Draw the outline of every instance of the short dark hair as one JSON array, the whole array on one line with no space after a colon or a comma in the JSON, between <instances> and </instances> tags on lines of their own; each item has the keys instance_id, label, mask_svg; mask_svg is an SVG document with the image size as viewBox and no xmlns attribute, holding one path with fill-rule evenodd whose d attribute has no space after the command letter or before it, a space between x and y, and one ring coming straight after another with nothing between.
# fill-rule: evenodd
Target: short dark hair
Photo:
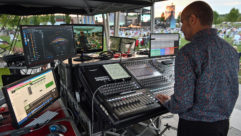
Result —
<instances>
[{"instance_id":1,"label":"short dark hair","mask_svg":"<svg viewBox=\"0 0 241 136\"><path fill-rule=\"evenodd\" d=\"M212 26L213 20L213 11L211 7L205 2L201 1L196 1L192 3L187 6L184 10L186 10L188 16L191 16L189 15L193 14L197 17L199 18L201 25L207 25Z\"/></svg>"}]
</instances>

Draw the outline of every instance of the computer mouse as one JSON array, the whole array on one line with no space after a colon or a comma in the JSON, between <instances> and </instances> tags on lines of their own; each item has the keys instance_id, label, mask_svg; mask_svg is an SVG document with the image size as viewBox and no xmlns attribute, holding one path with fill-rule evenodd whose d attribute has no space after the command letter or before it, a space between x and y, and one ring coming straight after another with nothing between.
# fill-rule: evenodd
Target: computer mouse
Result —
<instances>
[{"instance_id":1,"label":"computer mouse","mask_svg":"<svg viewBox=\"0 0 241 136\"><path fill-rule=\"evenodd\" d=\"M63 125L59 124L53 124L49 126L49 129L51 133L59 132L60 133L66 133L67 132L67 128Z\"/></svg>"},{"instance_id":2,"label":"computer mouse","mask_svg":"<svg viewBox=\"0 0 241 136\"><path fill-rule=\"evenodd\" d=\"M45 136L65 136L63 134L55 132L56 133L50 133Z\"/></svg>"}]
</instances>

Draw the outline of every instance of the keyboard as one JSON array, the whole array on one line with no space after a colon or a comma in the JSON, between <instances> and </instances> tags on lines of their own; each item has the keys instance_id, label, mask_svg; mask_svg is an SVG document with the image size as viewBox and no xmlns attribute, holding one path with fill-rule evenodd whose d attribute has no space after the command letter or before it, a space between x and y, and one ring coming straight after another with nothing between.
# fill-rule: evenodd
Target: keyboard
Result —
<instances>
[{"instance_id":1,"label":"keyboard","mask_svg":"<svg viewBox=\"0 0 241 136\"><path fill-rule=\"evenodd\" d=\"M100 86L100 90L99 88L101 94L105 96L115 95L119 95L118 94L134 90L139 89L140 89L140 86L134 81L122 81L124 82L113 83L105 85L101 87Z\"/></svg>"},{"instance_id":2,"label":"keyboard","mask_svg":"<svg viewBox=\"0 0 241 136\"><path fill-rule=\"evenodd\" d=\"M46 111L46 112L37 118L35 119L24 127L27 127L34 126L38 124L40 124L40 125L45 123L49 121L55 117L57 114L58 116L58 112Z\"/></svg>"},{"instance_id":3,"label":"keyboard","mask_svg":"<svg viewBox=\"0 0 241 136\"><path fill-rule=\"evenodd\" d=\"M151 92L155 95L160 94L162 94L170 96L174 94L174 86L172 85L163 87L152 89L149 91Z\"/></svg>"},{"instance_id":4,"label":"keyboard","mask_svg":"<svg viewBox=\"0 0 241 136\"><path fill-rule=\"evenodd\" d=\"M140 80L140 84L145 87L150 87L157 84L159 85L169 83L168 79L166 77L162 76L160 76L156 77L148 78Z\"/></svg>"}]
</instances>

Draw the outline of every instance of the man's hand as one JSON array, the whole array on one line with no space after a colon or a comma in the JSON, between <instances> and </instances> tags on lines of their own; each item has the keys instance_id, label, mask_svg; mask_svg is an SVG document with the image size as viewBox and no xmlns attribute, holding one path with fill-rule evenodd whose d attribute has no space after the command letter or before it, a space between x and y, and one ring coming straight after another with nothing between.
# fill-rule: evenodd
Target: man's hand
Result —
<instances>
[{"instance_id":1,"label":"man's hand","mask_svg":"<svg viewBox=\"0 0 241 136\"><path fill-rule=\"evenodd\" d=\"M162 104L169 100L170 100L170 96L165 95L161 94L157 94L156 97L160 102Z\"/></svg>"}]
</instances>

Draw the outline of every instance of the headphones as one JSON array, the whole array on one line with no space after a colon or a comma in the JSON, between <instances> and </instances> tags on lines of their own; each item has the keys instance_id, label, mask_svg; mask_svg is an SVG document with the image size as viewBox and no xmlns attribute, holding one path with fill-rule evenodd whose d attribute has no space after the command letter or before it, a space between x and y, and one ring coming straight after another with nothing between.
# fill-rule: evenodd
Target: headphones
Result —
<instances>
[{"instance_id":1,"label":"headphones","mask_svg":"<svg viewBox=\"0 0 241 136\"><path fill-rule=\"evenodd\" d=\"M108 60L112 58L113 58L114 55L112 51L104 51L100 53L98 58L102 60Z\"/></svg>"}]
</instances>

